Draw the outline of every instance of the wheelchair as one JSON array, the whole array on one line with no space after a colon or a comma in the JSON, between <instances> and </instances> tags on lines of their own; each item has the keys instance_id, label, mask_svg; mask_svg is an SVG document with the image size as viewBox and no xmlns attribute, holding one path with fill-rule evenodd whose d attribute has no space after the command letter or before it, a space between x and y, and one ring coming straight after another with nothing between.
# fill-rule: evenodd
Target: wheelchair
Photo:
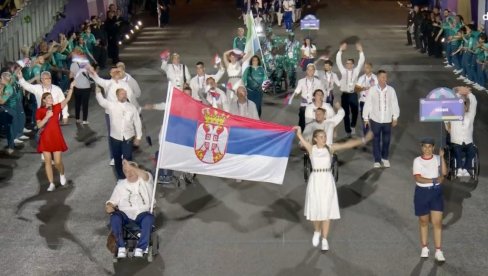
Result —
<instances>
[{"instance_id":1,"label":"wheelchair","mask_svg":"<svg viewBox=\"0 0 488 276\"><path fill-rule=\"evenodd\" d=\"M456 174L456 158L455 160L452 144L448 143L444 148L445 155L445 159L447 167L448 172L447 177L449 180L453 180L457 178L458 178ZM477 181L479 177L480 171L480 166L479 151L476 145L474 145L474 149L475 153L474 157L472 161L472 167L473 169L469 172L471 176L470 177L472 180ZM463 156L463 163L465 159L465 156Z\"/></svg>"},{"instance_id":2,"label":"wheelchair","mask_svg":"<svg viewBox=\"0 0 488 276\"><path fill-rule=\"evenodd\" d=\"M130 222L122 227L123 231L123 238L125 242L127 251L127 257L130 258L134 257L134 252L136 248L138 240L139 240L141 235L140 231L141 231L140 227L134 222ZM149 243L147 250L145 253L148 262L151 263L155 256L159 254L159 238L156 232L155 226L153 224L151 232ZM113 262L117 263L119 259L117 257L117 250L113 256Z\"/></svg>"},{"instance_id":3,"label":"wheelchair","mask_svg":"<svg viewBox=\"0 0 488 276\"><path fill-rule=\"evenodd\" d=\"M307 182L312 171L312 165L311 160L309 155L306 151L303 158L304 164L304 176L305 182ZM332 173L336 184L339 178L339 174L338 167L339 167L338 160L338 156L334 153L332 157L331 165Z\"/></svg>"}]
</instances>

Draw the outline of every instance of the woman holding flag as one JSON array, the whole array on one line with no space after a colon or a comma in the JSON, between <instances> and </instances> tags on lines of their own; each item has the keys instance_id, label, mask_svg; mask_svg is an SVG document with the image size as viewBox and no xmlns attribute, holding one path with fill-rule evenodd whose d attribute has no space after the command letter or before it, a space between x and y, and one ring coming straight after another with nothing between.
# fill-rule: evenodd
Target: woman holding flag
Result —
<instances>
[{"instance_id":1,"label":"woman holding flag","mask_svg":"<svg viewBox=\"0 0 488 276\"><path fill-rule=\"evenodd\" d=\"M265 80L267 80L267 76L265 70L262 65L260 58L256 54L251 58L249 67L246 68L243 75L243 82L248 92L248 98L255 103L258 110L259 117L261 115L261 108L262 104L263 92L262 86Z\"/></svg>"},{"instance_id":2,"label":"woman holding flag","mask_svg":"<svg viewBox=\"0 0 488 276\"><path fill-rule=\"evenodd\" d=\"M330 224L330 220L340 219L339 206L335 182L331 167L332 163L332 157L334 152L352 148L362 145L369 141L374 137L370 131L364 138L351 139L343 143L335 143L330 147L326 145L327 140L325 131L321 129L313 131L313 139L311 145L302 135L301 129L298 125L294 127L302 146L306 149L310 157L312 163L313 169L308 181L304 209L304 214L308 220L312 221L314 228L314 233L312 241L313 246L316 247L320 244L320 237L322 237L322 243L321 250L325 251L329 250L327 238Z\"/></svg>"}]
</instances>

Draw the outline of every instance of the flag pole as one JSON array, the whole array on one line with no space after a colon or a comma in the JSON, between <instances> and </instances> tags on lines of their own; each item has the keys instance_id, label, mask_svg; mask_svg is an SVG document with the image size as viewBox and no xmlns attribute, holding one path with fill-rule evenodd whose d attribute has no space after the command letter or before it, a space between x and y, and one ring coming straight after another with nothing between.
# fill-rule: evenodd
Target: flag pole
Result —
<instances>
[{"instance_id":1,"label":"flag pole","mask_svg":"<svg viewBox=\"0 0 488 276\"><path fill-rule=\"evenodd\" d=\"M171 106L172 94L172 83L168 82L167 96L163 122L162 128L160 134L161 134L159 138L159 150L157 158L156 167L155 177L153 183L153 188L150 206L150 213L153 214L154 205L156 192L157 183L159 175L161 155L163 151L164 147L164 145L163 141L165 141L166 134L167 130L167 125L169 117L169 110Z\"/></svg>"}]
</instances>

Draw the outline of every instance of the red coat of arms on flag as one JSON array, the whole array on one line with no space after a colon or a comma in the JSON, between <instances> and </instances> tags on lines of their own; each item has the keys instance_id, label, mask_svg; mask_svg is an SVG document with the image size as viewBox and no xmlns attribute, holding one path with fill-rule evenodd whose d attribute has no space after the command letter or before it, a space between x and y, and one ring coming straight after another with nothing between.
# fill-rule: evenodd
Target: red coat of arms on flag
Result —
<instances>
[{"instance_id":1,"label":"red coat of arms on flag","mask_svg":"<svg viewBox=\"0 0 488 276\"><path fill-rule=\"evenodd\" d=\"M195 137L194 151L197 157L202 162L210 164L214 164L222 160L226 152L229 133L229 129L224 125L229 116L224 113L214 109L206 108L202 109L203 117L203 121L199 121L199 123Z\"/></svg>"}]
</instances>

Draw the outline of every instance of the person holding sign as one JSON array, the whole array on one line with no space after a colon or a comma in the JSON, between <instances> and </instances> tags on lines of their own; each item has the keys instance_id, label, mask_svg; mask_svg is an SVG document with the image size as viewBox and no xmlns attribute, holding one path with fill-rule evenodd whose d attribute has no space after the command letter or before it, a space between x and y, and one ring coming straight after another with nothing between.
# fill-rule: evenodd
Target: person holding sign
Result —
<instances>
[{"instance_id":1,"label":"person holding sign","mask_svg":"<svg viewBox=\"0 0 488 276\"><path fill-rule=\"evenodd\" d=\"M435 142L433 138L428 137L421 140L421 147L422 155L416 158L413 163L413 173L416 183L414 198L414 204L415 214L419 219L420 236L422 248L421 251L421 258L428 258L429 254L428 243L429 222L432 222L434 234L434 241L436 249L435 255L435 259L440 262L444 262L445 258L441 249L443 207L443 184L444 178L447 173L447 167L444 158L444 152L441 148L438 155L434 155Z\"/></svg>"},{"instance_id":2,"label":"person holding sign","mask_svg":"<svg viewBox=\"0 0 488 276\"><path fill-rule=\"evenodd\" d=\"M393 87L387 85L387 73L383 70L379 70L377 74L378 84L370 89L369 93L366 98L363 110L364 127L371 127L371 129L374 134L373 149L374 159L374 168L380 168L382 163L383 167L388 168L390 167L389 156L389 149L391 134L391 128L396 126L400 111L397 98L396 93Z\"/></svg>"}]
</instances>

